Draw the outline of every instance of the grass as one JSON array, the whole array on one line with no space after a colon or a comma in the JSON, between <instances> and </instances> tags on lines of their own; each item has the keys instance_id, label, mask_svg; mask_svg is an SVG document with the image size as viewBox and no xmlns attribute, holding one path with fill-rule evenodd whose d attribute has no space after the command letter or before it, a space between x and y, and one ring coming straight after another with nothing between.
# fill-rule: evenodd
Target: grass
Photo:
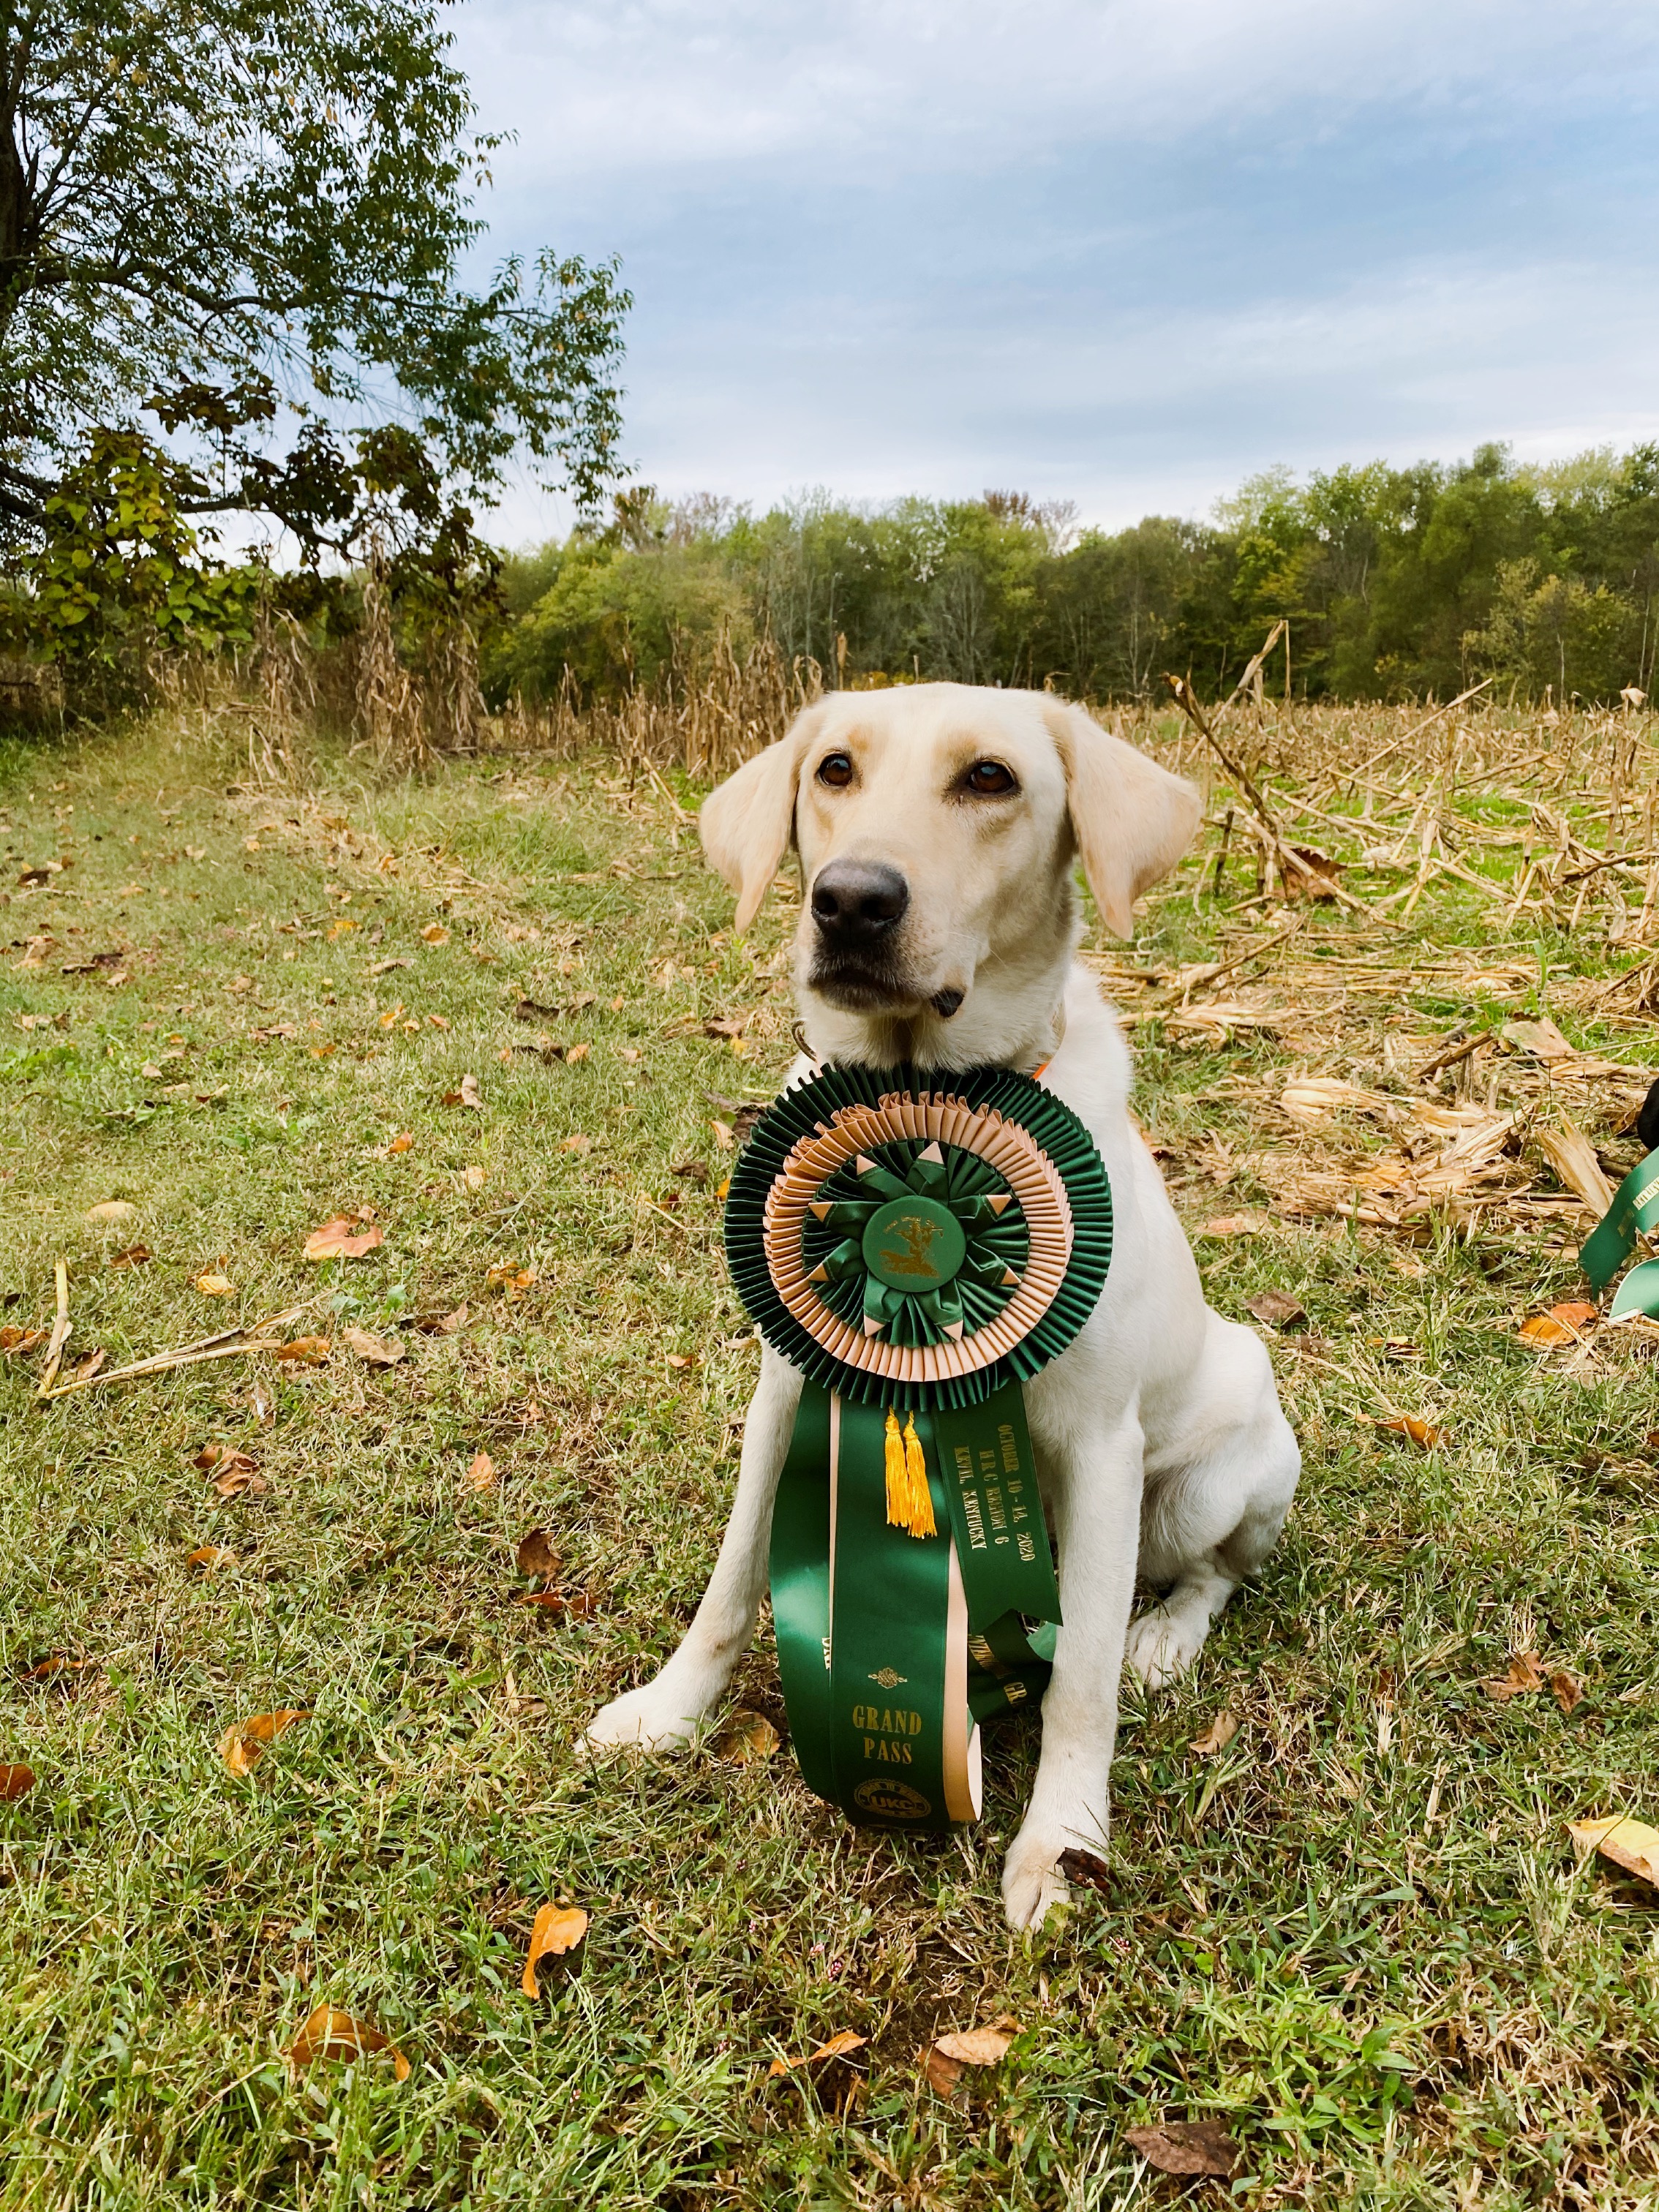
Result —
<instances>
[{"instance_id":1,"label":"grass","mask_svg":"<svg viewBox=\"0 0 1659 2212\"><path fill-rule=\"evenodd\" d=\"M1237 830L1218 878L1217 829L1151 908L1136 948L1101 954L1135 1028L1140 1106L1221 1310L1288 1290L1308 1320L1269 1334L1307 1471L1284 1541L1178 1692L1125 1701L1107 1895L1083 1892L1030 1943L1003 1927L996 1875L1035 1770L1036 1720L993 1738L981 1827L927 1844L848 1830L776 1757L594 1764L577 1741L588 1713L661 1661L691 1613L717 1547L756 1352L721 1267L717 1191L735 1103L768 1095L792 1049L781 959L796 894L781 885L746 944L664 792L589 761L453 768L428 786L364 791L339 764L313 795L244 789L210 737L179 720L0 763L9 871L72 860L0 915L5 1322L49 1324L55 1260L68 1257L76 1360L97 1346L112 1364L307 1298L327 1365L239 1360L34 1404L40 1353L9 1355L0 1377L0 1757L40 1777L0 1817L0 2204L64 2206L1120 2207L1175 2201L1124 2136L1147 2118L1221 2118L1242 2147L1235 2180L1190 2185L1249 2206L1640 2206L1659 2202L1659 1912L1653 1891L1571 1851L1569 1817L1656 1803L1654 1385L1649 1342L1624 1332L1541 1354L1516 1336L1519 1316L1582 1291L1571 1256L1583 1226L1525 1133L1566 1114L1620 1167L1647 1049L1624 872L1507 902L1548 843L1537 805L1601 851L1649 845L1590 775L1591 750L1515 726L1505 758L1556 744L1552 768L1452 774L1467 750L1398 754L1360 813L1370 738L1328 720L1267 763L1289 830L1338 854L1366 911L1260 908ZM1433 1102L1515 1108L1521 1146L1425 1203L1364 1182ZM1546 1014L1620 1072L1583 1078L1496 1043L1426 1084L1412 1073L1449 1030ZM289 2069L286 2048L319 2002L378 2023L409 2057ZM918 2075L931 2037L1008 2014L1022 2029L1007 2059L942 2099ZM592 1915L580 1966L532 2003L518 1980L537 1906L557 1899ZM589 1615L520 1605L516 1545L545 1528ZM1496 1703L1479 1686L1528 1650L1583 1685L1571 1715L1546 1692ZM364 1260L307 1265L301 1247L322 1220L367 1207L385 1238ZM238 1781L216 1748L234 1722L285 1706L308 1711ZM1348 1079L1376 1103L1298 1123L1279 1103L1289 1073ZM260 1481L224 1498L193 1462L209 1442L246 1450ZM867 2039L852 2057L770 2081L767 2064L851 2028ZM783 1720L764 1630L734 1701ZM1429 801L1441 844L1492 890L1420 869ZM398 1338L408 1356L380 1371L345 1348L347 1326ZM1618 804L1639 806L1651 759L1632 743ZM1428 1452L1377 1424L1410 1414L1444 1431ZM1224 1708L1241 1726L1218 1755L1188 1747ZM704 1024L748 1014L740 1049ZM483 1107L445 1105L473 1073ZM1249 953L1209 984L1190 969Z\"/></svg>"}]
</instances>

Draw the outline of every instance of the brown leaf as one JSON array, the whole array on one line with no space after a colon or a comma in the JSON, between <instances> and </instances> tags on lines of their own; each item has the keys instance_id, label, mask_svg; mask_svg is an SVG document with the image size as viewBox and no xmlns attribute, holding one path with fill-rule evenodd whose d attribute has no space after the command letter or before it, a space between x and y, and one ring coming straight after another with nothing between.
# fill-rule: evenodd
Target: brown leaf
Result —
<instances>
[{"instance_id":1,"label":"brown leaf","mask_svg":"<svg viewBox=\"0 0 1659 2212\"><path fill-rule=\"evenodd\" d=\"M947 2057L933 2045L922 2054L923 2071L930 2087L941 2097L949 2099L954 2096L959 2086L963 2069L962 2063Z\"/></svg>"},{"instance_id":2,"label":"brown leaf","mask_svg":"<svg viewBox=\"0 0 1659 2212\"><path fill-rule=\"evenodd\" d=\"M1017 2023L1011 2023L949 2033L936 2039L933 2048L945 2058L963 2064L986 2068L1000 2063L1018 2031Z\"/></svg>"},{"instance_id":3,"label":"brown leaf","mask_svg":"<svg viewBox=\"0 0 1659 2212\"><path fill-rule=\"evenodd\" d=\"M234 1724L222 1737L219 1747L223 1761L234 1777L245 1778L262 1755L265 1747L295 1722L311 1717L307 1710L285 1709L255 1716Z\"/></svg>"},{"instance_id":4,"label":"brown leaf","mask_svg":"<svg viewBox=\"0 0 1659 2212\"><path fill-rule=\"evenodd\" d=\"M1550 1674L1548 1680L1549 1686L1564 1714L1570 1717L1583 1696L1582 1685L1565 1670L1557 1670Z\"/></svg>"},{"instance_id":5,"label":"brown leaf","mask_svg":"<svg viewBox=\"0 0 1659 2212\"><path fill-rule=\"evenodd\" d=\"M218 1568L235 1565L234 1554L228 1550L211 1544L199 1547L187 1555L185 1565L200 1571L206 1572Z\"/></svg>"},{"instance_id":6,"label":"brown leaf","mask_svg":"<svg viewBox=\"0 0 1659 2212\"><path fill-rule=\"evenodd\" d=\"M1549 1062L1575 1058L1577 1052L1554 1022L1546 1016L1534 1019L1513 1019L1504 1024L1500 1032L1504 1040L1522 1054Z\"/></svg>"},{"instance_id":7,"label":"brown leaf","mask_svg":"<svg viewBox=\"0 0 1659 2212\"><path fill-rule=\"evenodd\" d=\"M265 1494L269 1486L261 1474L252 1471L252 1462L246 1466L240 1466L215 1478L211 1486L220 1497L228 1498L244 1494L257 1496Z\"/></svg>"},{"instance_id":8,"label":"brown leaf","mask_svg":"<svg viewBox=\"0 0 1659 2212\"><path fill-rule=\"evenodd\" d=\"M1206 1731L1198 1738L1192 1741L1189 1747L1195 1753L1207 1757L1224 1750L1237 1732L1240 1724L1237 1716L1224 1709L1215 1715Z\"/></svg>"},{"instance_id":9,"label":"brown leaf","mask_svg":"<svg viewBox=\"0 0 1659 2212\"><path fill-rule=\"evenodd\" d=\"M729 1765L744 1765L769 1759L781 1742L779 1732L762 1713L739 1708L716 1735L711 1747L714 1756Z\"/></svg>"},{"instance_id":10,"label":"brown leaf","mask_svg":"<svg viewBox=\"0 0 1659 2212\"><path fill-rule=\"evenodd\" d=\"M736 1018L715 1017L706 1020L703 1024L703 1034L711 1038L735 1039L740 1037L754 1017L752 1012Z\"/></svg>"},{"instance_id":11,"label":"brown leaf","mask_svg":"<svg viewBox=\"0 0 1659 2212\"><path fill-rule=\"evenodd\" d=\"M366 1364L380 1368L392 1367L404 1358L406 1348L400 1341L381 1338L353 1325L343 1330L344 1340Z\"/></svg>"},{"instance_id":12,"label":"brown leaf","mask_svg":"<svg viewBox=\"0 0 1659 2212\"><path fill-rule=\"evenodd\" d=\"M361 1257L380 1246L385 1239L380 1226L372 1224L357 1234L358 1224L356 1217L333 1217L310 1235L303 1249L302 1257L312 1261Z\"/></svg>"},{"instance_id":13,"label":"brown leaf","mask_svg":"<svg viewBox=\"0 0 1659 2212\"><path fill-rule=\"evenodd\" d=\"M448 941L450 935L449 929L435 921L428 925L421 933L422 941L429 945L441 945Z\"/></svg>"},{"instance_id":14,"label":"brown leaf","mask_svg":"<svg viewBox=\"0 0 1659 2212\"><path fill-rule=\"evenodd\" d=\"M33 1770L24 1764L0 1765L0 1803L15 1802L25 1796L36 1786L37 1778Z\"/></svg>"},{"instance_id":15,"label":"brown leaf","mask_svg":"<svg viewBox=\"0 0 1659 2212\"><path fill-rule=\"evenodd\" d=\"M467 1480L469 1486L475 1492L484 1492L496 1487L497 1475L495 1463L488 1453L481 1450L476 1454L468 1468Z\"/></svg>"},{"instance_id":16,"label":"brown leaf","mask_svg":"<svg viewBox=\"0 0 1659 2212\"><path fill-rule=\"evenodd\" d=\"M769 2078L779 2078L797 2068L843 2057L865 2045L866 2039L853 2031L846 2030L838 2033L809 2053L799 2058L780 2057L773 2060L769 2069Z\"/></svg>"},{"instance_id":17,"label":"brown leaf","mask_svg":"<svg viewBox=\"0 0 1659 2212\"><path fill-rule=\"evenodd\" d=\"M1415 1417L1407 1416L1395 1419L1378 1419L1376 1425L1384 1431L1401 1435L1425 1451L1435 1449L1445 1440L1447 1432L1442 1428L1430 1425Z\"/></svg>"},{"instance_id":18,"label":"brown leaf","mask_svg":"<svg viewBox=\"0 0 1659 2212\"><path fill-rule=\"evenodd\" d=\"M1247 1309L1257 1319L1267 1324L1281 1327L1291 1327L1307 1320L1306 1310L1297 1298L1286 1292L1273 1289L1269 1289L1246 1301Z\"/></svg>"},{"instance_id":19,"label":"brown leaf","mask_svg":"<svg viewBox=\"0 0 1659 2212\"><path fill-rule=\"evenodd\" d=\"M586 1156L592 1149L592 1139L586 1134L578 1133L567 1136L562 1142L561 1148L580 1156Z\"/></svg>"},{"instance_id":20,"label":"brown leaf","mask_svg":"<svg viewBox=\"0 0 1659 2212\"><path fill-rule=\"evenodd\" d=\"M1285 900L1334 901L1337 896L1335 883L1344 865L1311 847L1294 846L1285 848L1304 864L1304 869L1285 865L1280 866L1283 894Z\"/></svg>"},{"instance_id":21,"label":"brown leaf","mask_svg":"<svg viewBox=\"0 0 1659 2212\"><path fill-rule=\"evenodd\" d=\"M594 1609L593 1601L590 1594L581 1591L568 1592L556 1588L539 1591L519 1594L513 1601L517 1606L538 1608L556 1620L581 1620L592 1618Z\"/></svg>"},{"instance_id":22,"label":"brown leaf","mask_svg":"<svg viewBox=\"0 0 1659 2212\"><path fill-rule=\"evenodd\" d=\"M1593 1849L1602 1856L1659 1889L1659 1830L1621 1814L1568 1824L1573 1841L1581 1854Z\"/></svg>"},{"instance_id":23,"label":"brown leaf","mask_svg":"<svg viewBox=\"0 0 1659 2212\"><path fill-rule=\"evenodd\" d=\"M313 1335L295 1339L281 1346L272 1347L272 1356L278 1360L313 1366L326 1364L331 1352L331 1341L327 1338Z\"/></svg>"},{"instance_id":24,"label":"brown leaf","mask_svg":"<svg viewBox=\"0 0 1659 2212\"><path fill-rule=\"evenodd\" d=\"M72 1659L66 1655L55 1653L22 1669L22 1680L49 1680L64 1673L81 1674L94 1663L90 1661Z\"/></svg>"},{"instance_id":25,"label":"brown leaf","mask_svg":"<svg viewBox=\"0 0 1659 2212\"><path fill-rule=\"evenodd\" d=\"M112 1255L106 1263L112 1267L131 1267L149 1264L154 1255L147 1246L139 1242Z\"/></svg>"},{"instance_id":26,"label":"brown leaf","mask_svg":"<svg viewBox=\"0 0 1659 2212\"><path fill-rule=\"evenodd\" d=\"M464 1108L474 1110L482 1110L483 1102L477 1079L474 1075L469 1073L463 1076L456 1101Z\"/></svg>"},{"instance_id":27,"label":"brown leaf","mask_svg":"<svg viewBox=\"0 0 1659 2212\"><path fill-rule=\"evenodd\" d=\"M1518 1694L1534 1692L1544 1687L1547 1678L1535 1650L1510 1656L1504 1678L1498 1680L1484 1680L1480 1686L1490 1698L1502 1703Z\"/></svg>"},{"instance_id":28,"label":"brown leaf","mask_svg":"<svg viewBox=\"0 0 1659 2212\"><path fill-rule=\"evenodd\" d=\"M516 1556L517 1571L523 1577L538 1577L549 1582L555 1581L562 1571L562 1561L552 1547L547 1531L538 1527L527 1532L519 1543Z\"/></svg>"},{"instance_id":29,"label":"brown leaf","mask_svg":"<svg viewBox=\"0 0 1659 2212\"><path fill-rule=\"evenodd\" d=\"M242 1450L218 1442L209 1442L194 1457L192 1463L198 1470L206 1473L217 1468L222 1473L236 1470L255 1471L258 1466L257 1461Z\"/></svg>"},{"instance_id":30,"label":"brown leaf","mask_svg":"<svg viewBox=\"0 0 1659 2212\"><path fill-rule=\"evenodd\" d=\"M532 1264L523 1269L510 1262L494 1266L488 1271L486 1279L489 1286L502 1289L509 1292L526 1290L533 1286L538 1279L538 1269Z\"/></svg>"},{"instance_id":31,"label":"brown leaf","mask_svg":"<svg viewBox=\"0 0 1659 2212\"><path fill-rule=\"evenodd\" d=\"M1106 1894L1110 1891L1110 1870L1106 1862L1096 1854L1079 1848L1070 1848L1061 1853L1059 1862L1060 1871L1068 1882Z\"/></svg>"},{"instance_id":32,"label":"brown leaf","mask_svg":"<svg viewBox=\"0 0 1659 2212\"><path fill-rule=\"evenodd\" d=\"M1521 1324L1518 1333L1522 1339L1544 1347L1554 1347L1581 1340L1583 1332L1596 1321L1597 1307L1585 1301L1569 1301L1558 1304L1544 1312L1528 1316Z\"/></svg>"},{"instance_id":33,"label":"brown leaf","mask_svg":"<svg viewBox=\"0 0 1659 2212\"><path fill-rule=\"evenodd\" d=\"M422 1333L428 1334L451 1334L465 1326L469 1317L469 1305L465 1302L445 1315L430 1314L417 1317L415 1325Z\"/></svg>"},{"instance_id":34,"label":"brown leaf","mask_svg":"<svg viewBox=\"0 0 1659 2212\"><path fill-rule=\"evenodd\" d=\"M720 1150L731 1151L735 1147L735 1133L731 1124L717 1118L711 1120L709 1126L715 1145Z\"/></svg>"},{"instance_id":35,"label":"brown leaf","mask_svg":"<svg viewBox=\"0 0 1659 2212\"><path fill-rule=\"evenodd\" d=\"M137 1207L128 1201L112 1200L98 1204L88 1209L83 1218L89 1224L122 1224L136 1218Z\"/></svg>"},{"instance_id":36,"label":"brown leaf","mask_svg":"<svg viewBox=\"0 0 1659 2212\"><path fill-rule=\"evenodd\" d=\"M586 1041L569 1046L564 1054L567 1064L576 1064L586 1060L591 1055L591 1043Z\"/></svg>"},{"instance_id":37,"label":"brown leaf","mask_svg":"<svg viewBox=\"0 0 1659 2212\"><path fill-rule=\"evenodd\" d=\"M1127 2130L1127 2139L1136 2152L1158 2170L1166 2173L1230 2178L1238 2154L1238 2148L1218 2122L1205 2121L1197 2123L1170 2122Z\"/></svg>"},{"instance_id":38,"label":"brown leaf","mask_svg":"<svg viewBox=\"0 0 1659 2212\"><path fill-rule=\"evenodd\" d=\"M390 1140L386 1147L387 1157L394 1157L405 1153L413 1148L415 1141L413 1133L405 1131L398 1134Z\"/></svg>"},{"instance_id":39,"label":"brown leaf","mask_svg":"<svg viewBox=\"0 0 1659 2212\"><path fill-rule=\"evenodd\" d=\"M223 1273L210 1271L203 1273L194 1279L194 1285L200 1293L208 1296L219 1296L234 1295L235 1287Z\"/></svg>"},{"instance_id":40,"label":"brown leaf","mask_svg":"<svg viewBox=\"0 0 1659 2212\"><path fill-rule=\"evenodd\" d=\"M392 2057L395 2078L400 2082L409 2078L411 2066L397 2045L380 2029L332 2006L319 2005L307 2018L289 2050L289 2063L296 2072L324 2058L351 2060L384 2051Z\"/></svg>"},{"instance_id":41,"label":"brown leaf","mask_svg":"<svg viewBox=\"0 0 1659 2212\"><path fill-rule=\"evenodd\" d=\"M1250 1209L1240 1212L1213 1218L1200 1224L1197 1233L1206 1237L1221 1238L1261 1234L1273 1228L1273 1217L1257 1209Z\"/></svg>"},{"instance_id":42,"label":"brown leaf","mask_svg":"<svg viewBox=\"0 0 1659 2212\"><path fill-rule=\"evenodd\" d=\"M545 1958L570 1959L581 1945L590 1925L590 1916L580 1908L546 1904L538 1909L532 1928L520 1984L526 1995L534 1999L540 1994L536 1967Z\"/></svg>"},{"instance_id":43,"label":"brown leaf","mask_svg":"<svg viewBox=\"0 0 1659 2212\"><path fill-rule=\"evenodd\" d=\"M471 1164L464 1168L462 1179L465 1186L468 1190L475 1192L483 1188L488 1180L488 1171L480 1164Z\"/></svg>"},{"instance_id":44,"label":"brown leaf","mask_svg":"<svg viewBox=\"0 0 1659 2212\"><path fill-rule=\"evenodd\" d=\"M0 1328L0 1352L26 1354L37 1349L46 1341L48 1332L44 1329L7 1326Z\"/></svg>"}]
</instances>

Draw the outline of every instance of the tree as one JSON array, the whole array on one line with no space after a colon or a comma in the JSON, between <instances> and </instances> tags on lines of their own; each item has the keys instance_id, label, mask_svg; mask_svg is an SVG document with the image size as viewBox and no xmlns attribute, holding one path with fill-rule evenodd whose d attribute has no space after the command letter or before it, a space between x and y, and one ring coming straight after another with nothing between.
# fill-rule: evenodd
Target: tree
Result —
<instances>
[{"instance_id":1,"label":"tree","mask_svg":"<svg viewBox=\"0 0 1659 2212\"><path fill-rule=\"evenodd\" d=\"M145 410L173 442L182 514L265 513L293 530L307 555L349 549L371 508L404 543L453 532L467 500L488 494L518 450L591 507L616 467L621 320L631 302L611 264L542 252L530 270L512 258L477 290L461 279L483 227L471 210L499 139L473 131L474 106L428 0L0 0L0 542L37 548L49 532L49 507L101 430L133 434Z\"/></svg>"}]
</instances>

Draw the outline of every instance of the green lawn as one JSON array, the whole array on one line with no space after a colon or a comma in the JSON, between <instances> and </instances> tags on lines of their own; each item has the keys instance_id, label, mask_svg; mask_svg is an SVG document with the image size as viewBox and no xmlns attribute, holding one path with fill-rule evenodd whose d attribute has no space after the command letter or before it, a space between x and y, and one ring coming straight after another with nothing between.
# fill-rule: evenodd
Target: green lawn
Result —
<instances>
[{"instance_id":1,"label":"green lawn","mask_svg":"<svg viewBox=\"0 0 1659 2212\"><path fill-rule=\"evenodd\" d=\"M37 1786L0 1810L0 2205L23 2206L1088 2208L1174 2202L1123 2133L1149 2118L1221 2118L1242 2148L1231 2197L1248 2205L1610 2208L1659 2203L1659 1893L1571 1853L1570 1817L1658 1803L1652 1347L1627 1332L1542 1353L1516 1337L1522 1315L1581 1291L1577 1221L1524 1151L1487 1187L1367 1221L1328 1195L1434 1097L1575 1118L1619 1166L1651 1025L1601 984L1628 963L1590 920L1574 930L1442 877L1394 930L1328 906L1304 913L1291 944L1189 994L1263 1008L1273 1025L1182 1026L1166 975L1266 936L1238 841L1217 903L1212 831L1116 963L1141 1060L1138 1104L1177 1194L1222 1311L1275 1287L1303 1302L1306 1324L1267 1334L1306 1457L1302 1495L1263 1581L1234 1602L1180 1693L1125 1701L1107 1894L1083 1893L1032 1942L1009 1937L996 1878L1035 1770L1036 1718L992 1739L981 1829L933 1843L849 1831L776 1756L595 1763L578 1742L586 1717L665 1656L692 1611L717 1547L757 1352L722 1270L718 1195L738 1106L768 1096L792 1050L781 960L795 900L781 885L746 944L666 794L603 765L484 762L420 787L366 790L340 763L313 795L250 792L199 730L161 720L122 739L3 755L0 1321L49 1328L57 1259L68 1259L75 1362L101 1347L109 1366L310 1300L287 1333L331 1339L326 1365L241 1358L34 1403L40 1350L0 1363L0 1761L32 1766ZM1431 1088L1411 1069L1455 1023L1543 1014L1626 1073L1574 1082L1498 1047ZM319 2003L378 2024L407 2056L289 2071L287 2047ZM943 2099L918 2072L931 2037L1007 2015L1021 2025L1009 2057ZM532 2002L519 1986L531 1921L552 1899L592 1916L580 1966ZM1465 866L1505 885L1528 859L1504 805L1467 805ZM1394 1103L1300 1124L1278 1103L1288 1073L1336 1074ZM1531 1650L1583 1686L1571 1715L1547 1691L1497 1702L1480 1685ZM308 1712L240 1780L217 1749L234 1722L286 1707ZM517 1544L548 1530L574 1608L521 1605ZM385 1241L365 1258L307 1264L309 1231L367 1208ZM770 2080L767 2066L848 2028L866 2039L849 2058ZM765 1628L737 1701L783 1722ZM248 1453L255 1479L227 1498L194 1461L212 1443ZM1412 884L1412 851L1344 878L1366 900ZM347 1348L351 1326L405 1347L387 1370ZM1241 1724L1218 1755L1188 1747L1223 1709ZM1444 1432L1427 1452L1378 1423L1410 1415Z\"/></svg>"}]
</instances>

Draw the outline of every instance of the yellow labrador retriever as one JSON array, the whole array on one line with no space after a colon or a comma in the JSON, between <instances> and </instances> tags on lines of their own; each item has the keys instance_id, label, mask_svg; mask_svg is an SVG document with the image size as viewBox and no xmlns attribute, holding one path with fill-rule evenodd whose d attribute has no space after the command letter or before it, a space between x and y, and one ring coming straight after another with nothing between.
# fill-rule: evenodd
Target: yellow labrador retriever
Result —
<instances>
[{"instance_id":1,"label":"yellow labrador retriever","mask_svg":"<svg viewBox=\"0 0 1659 2212\"><path fill-rule=\"evenodd\" d=\"M1106 1833L1119 1680L1125 1657L1154 1686L1191 1663L1227 1598L1273 1545L1297 1485L1300 1458L1259 1338L1207 1308L1194 1262L1152 1159L1127 1114L1130 1060L1115 1019L1073 952L1080 933L1073 867L1079 854L1106 925L1128 937L1137 896L1181 857L1200 817L1194 789L1052 696L938 684L827 698L709 797L701 818L707 855L738 895L737 926L750 922L793 842L806 892L795 941L795 978L808 1042L820 1061L1034 1068L1091 1129L1111 1176L1115 1252L1103 1298L1081 1334L1027 1389L1028 1415L1058 1548L1063 1626L1043 1708L1043 1746L1031 1803L1004 1866L1005 1909L1014 1927L1035 1925L1065 1889L1056 1863L1068 1847L1099 1848ZM588 1727L589 1742L665 1747L686 1741L723 1692L751 1635L765 1584L772 1502L799 1397L799 1375L769 1348L747 1420L735 1504L708 1589L682 1644L655 1679L608 1704ZM1130 1622L1136 1567L1163 1601Z\"/></svg>"}]
</instances>

